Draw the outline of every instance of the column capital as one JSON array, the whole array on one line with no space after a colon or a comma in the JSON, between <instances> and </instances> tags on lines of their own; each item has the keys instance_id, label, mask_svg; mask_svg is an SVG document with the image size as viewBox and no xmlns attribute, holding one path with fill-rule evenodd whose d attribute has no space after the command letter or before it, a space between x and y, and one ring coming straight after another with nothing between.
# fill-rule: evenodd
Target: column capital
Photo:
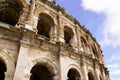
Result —
<instances>
[{"instance_id":1,"label":"column capital","mask_svg":"<svg viewBox=\"0 0 120 80\"><path fill-rule=\"evenodd\" d=\"M24 76L24 80L29 80L32 74L30 73L25 73Z\"/></svg>"},{"instance_id":2,"label":"column capital","mask_svg":"<svg viewBox=\"0 0 120 80\"><path fill-rule=\"evenodd\" d=\"M60 79L58 75L57 75L53 77L53 80L60 80Z\"/></svg>"},{"instance_id":3,"label":"column capital","mask_svg":"<svg viewBox=\"0 0 120 80\"><path fill-rule=\"evenodd\" d=\"M11 79L12 80L14 75L14 73L12 72L5 72L5 80Z\"/></svg>"},{"instance_id":4,"label":"column capital","mask_svg":"<svg viewBox=\"0 0 120 80\"><path fill-rule=\"evenodd\" d=\"M30 45L30 43L26 41L22 40L20 42L23 48L24 47L29 47Z\"/></svg>"}]
</instances>

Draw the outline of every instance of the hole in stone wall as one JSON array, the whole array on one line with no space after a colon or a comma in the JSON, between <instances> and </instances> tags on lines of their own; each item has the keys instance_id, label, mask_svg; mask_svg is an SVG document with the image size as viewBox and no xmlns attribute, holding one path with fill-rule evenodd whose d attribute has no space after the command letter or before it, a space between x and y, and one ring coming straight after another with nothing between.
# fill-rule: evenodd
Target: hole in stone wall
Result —
<instances>
[{"instance_id":1,"label":"hole in stone wall","mask_svg":"<svg viewBox=\"0 0 120 80\"><path fill-rule=\"evenodd\" d=\"M100 57L98 55L98 54L97 50L95 46L96 45L93 45L92 50L95 57L96 58Z\"/></svg>"},{"instance_id":2,"label":"hole in stone wall","mask_svg":"<svg viewBox=\"0 0 120 80\"><path fill-rule=\"evenodd\" d=\"M7 69L6 68L5 64L1 61L0 62L0 80L5 80L5 73Z\"/></svg>"},{"instance_id":3,"label":"hole in stone wall","mask_svg":"<svg viewBox=\"0 0 120 80\"><path fill-rule=\"evenodd\" d=\"M14 26L16 25L19 19L20 13L22 9L21 5L15 0L4 0L6 1L2 0L4 1L0 1L0 21Z\"/></svg>"},{"instance_id":4,"label":"hole in stone wall","mask_svg":"<svg viewBox=\"0 0 120 80\"><path fill-rule=\"evenodd\" d=\"M70 69L67 76L68 78L68 80L81 80L79 72L75 69Z\"/></svg>"},{"instance_id":5,"label":"hole in stone wall","mask_svg":"<svg viewBox=\"0 0 120 80\"><path fill-rule=\"evenodd\" d=\"M90 71L88 74L88 80L94 80L94 77L92 73Z\"/></svg>"},{"instance_id":6,"label":"hole in stone wall","mask_svg":"<svg viewBox=\"0 0 120 80\"><path fill-rule=\"evenodd\" d=\"M38 35L39 34L48 38L50 38L50 35L51 29L54 25L54 22L52 18L48 15L44 13L42 13L39 15L39 19L37 27L38 31Z\"/></svg>"},{"instance_id":7,"label":"hole in stone wall","mask_svg":"<svg viewBox=\"0 0 120 80\"><path fill-rule=\"evenodd\" d=\"M72 41L71 41L73 37L74 33L73 35L73 32L69 27L65 26L64 29L64 39L66 44L69 44L69 46L73 46L71 44Z\"/></svg>"},{"instance_id":8,"label":"hole in stone wall","mask_svg":"<svg viewBox=\"0 0 120 80\"><path fill-rule=\"evenodd\" d=\"M42 65L37 65L33 67L31 71L32 75L31 74L30 80L53 80L52 77L53 77L52 73L48 70L48 68Z\"/></svg>"},{"instance_id":9,"label":"hole in stone wall","mask_svg":"<svg viewBox=\"0 0 120 80\"><path fill-rule=\"evenodd\" d=\"M87 52L87 45L88 47L86 40L82 37L80 37L81 41L81 45L83 49L83 51Z\"/></svg>"},{"instance_id":10,"label":"hole in stone wall","mask_svg":"<svg viewBox=\"0 0 120 80\"><path fill-rule=\"evenodd\" d=\"M102 80L102 77L100 75L100 80Z\"/></svg>"}]
</instances>

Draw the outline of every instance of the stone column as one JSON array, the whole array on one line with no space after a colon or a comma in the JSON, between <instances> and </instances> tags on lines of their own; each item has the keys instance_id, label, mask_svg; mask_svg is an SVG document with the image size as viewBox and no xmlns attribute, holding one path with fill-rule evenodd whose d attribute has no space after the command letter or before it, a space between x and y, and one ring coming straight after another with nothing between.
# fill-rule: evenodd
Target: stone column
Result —
<instances>
[{"instance_id":1,"label":"stone column","mask_svg":"<svg viewBox=\"0 0 120 80\"><path fill-rule=\"evenodd\" d=\"M95 72L96 76L95 77L96 79L94 80L100 80L99 73L98 75L97 71L95 67Z\"/></svg>"},{"instance_id":2,"label":"stone column","mask_svg":"<svg viewBox=\"0 0 120 80\"><path fill-rule=\"evenodd\" d=\"M14 73L10 72L5 72L5 80L13 80L13 77Z\"/></svg>"},{"instance_id":3,"label":"stone column","mask_svg":"<svg viewBox=\"0 0 120 80\"><path fill-rule=\"evenodd\" d=\"M60 28L59 31L59 41L64 43L65 42L64 37L64 28Z\"/></svg>"},{"instance_id":4,"label":"stone column","mask_svg":"<svg viewBox=\"0 0 120 80\"><path fill-rule=\"evenodd\" d=\"M17 24L16 27L23 27L24 23L25 23L28 11L28 8L23 8L20 16Z\"/></svg>"},{"instance_id":5,"label":"stone column","mask_svg":"<svg viewBox=\"0 0 120 80\"><path fill-rule=\"evenodd\" d=\"M57 24L55 24L55 25L50 28L52 28L50 33L50 37L52 41L57 41Z\"/></svg>"},{"instance_id":6,"label":"stone column","mask_svg":"<svg viewBox=\"0 0 120 80\"><path fill-rule=\"evenodd\" d=\"M55 76L54 75L53 80L60 80L59 76Z\"/></svg>"},{"instance_id":7,"label":"stone column","mask_svg":"<svg viewBox=\"0 0 120 80\"><path fill-rule=\"evenodd\" d=\"M30 78L32 74L30 73L25 73L24 75L24 79L22 80L30 80Z\"/></svg>"},{"instance_id":8,"label":"stone column","mask_svg":"<svg viewBox=\"0 0 120 80\"><path fill-rule=\"evenodd\" d=\"M35 8L35 0L31 0L31 5L29 10L30 10L28 14L28 22L31 22L34 12Z\"/></svg>"},{"instance_id":9,"label":"stone column","mask_svg":"<svg viewBox=\"0 0 120 80\"><path fill-rule=\"evenodd\" d=\"M83 70L83 74L84 80L88 80L87 70L85 65L83 65L82 68Z\"/></svg>"},{"instance_id":10,"label":"stone column","mask_svg":"<svg viewBox=\"0 0 120 80\"><path fill-rule=\"evenodd\" d=\"M59 53L60 57L59 55L60 63L60 80L67 80L67 65L68 65L65 60L65 56L63 52L62 51Z\"/></svg>"},{"instance_id":11,"label":"stone column","mask_svg":"<svg viewBox=\"0 0 120 80\"><path fill-rule=\"evenodd\" d=\"M99 74L97 70L97 63L96 62L98 61L94 60L93 65L94 63L93 67L94 67L95 79L96 80L100 80Z\"/></svg>"},{"instance_id":12,"label":"stone column","mask_svg":"<svg viewBox=\"0 0 120 80\"><path fill-rule=\"evenodd\" d=\"M101 64L101 68L103 69L101 69L102 77L103 80L106 80L105 75L105 69L104 64Z\"/></svg>"},{"instance_id":13,"label":"stone column","mask_svg":"<svg viewBox=\"0 0 120 80\"><path fill-rule=\"evenodd\" d=\"M37 33L37 27L38 21L38 17L34 16L33 19L34 25L33 23L32 29L36 31Z\"/></svg>"},{"instance_id":14,"label":"stone column","mask_svg":"<svg viewBox=\"0 0 120 80\"><path fill-rule=\"evenodd\" d=\"M36 0L32 0L31 3L30 9L28 10L30 10L28 14L27 20L27 24L24 26L27 28L31 30L32 30L34 24L33 17L35 8L35 4Z\"/></svg>"},{"instance_id":15,"label":"stone column","mask_svg":"<svg viewBox=\"0 0 120 80\"><path fill-rule=\"evenodd\" d=\"M80 38L80 34L78 25L76 25L76 33L77 43L78 53L80 51L81 45Z\"/></svg>"},{"instance_id":16,"label":"stone column","mask_svg":"<svg viewBox=\"0 0 120 80\"><path fill-rule=\"evenodd\" d=\"M80 29L78 25L76 25L77 27L77 31L76 32L78 39L77 44L78 42L78 50L79 52L84 50L82 48L81 37L80 39L81 35L79 34L83 34L78 30Z\"/></svg>"},{"instance_id":17,"label":"stone column","mask_svg":"<svg viewBox=\"0 0 120 80\"><path fill-rule=\"evenodd\" d=\"M84 56L82 56L81 64L82 68L83 76L82 75L83 80L88 80L88 73L86 65L84 58Z\"/></svg>"},{"instance_id":18,"label":"stone column","mask_svg":"<svg viewBox=\"0 0 120 80\"><path fill-rule=\"evenodd\" d=\"M62 22L61 17L61 15L62 17L61 12L59 12L59 22L58 20L59 24L58 28L59 36L58 41L59 39L59 41L64 43L64 27L62 26Z\"/></svg>"},{"instance_id":19,"label":"stone column","mask_svg":"<svg viewBox=\"0 0 120 80\"><path fill-rule=\"evenodd\" d=\"M28 60L27 59L27 55L30 44L29 42L22 40L21 39L20 49L17 63L16 70L14 75L14 79L12 80L22 80L24 76L24 72L25 66Z\"/></svg>"}]
</instances>

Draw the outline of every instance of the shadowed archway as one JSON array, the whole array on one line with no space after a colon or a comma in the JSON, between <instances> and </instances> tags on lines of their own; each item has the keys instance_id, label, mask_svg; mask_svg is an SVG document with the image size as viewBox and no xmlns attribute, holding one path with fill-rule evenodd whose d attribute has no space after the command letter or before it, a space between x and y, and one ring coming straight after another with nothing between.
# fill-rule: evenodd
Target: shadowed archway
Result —
<instances>
[{"instance_id":1,"label":"shadowed archway","mask_svg":"<svg viewBox=\"0 0 120 80\"><path fill-rule=\"evenodd\" d=\"M81 80L81 77L79 73L76 69L70 69L68 72L67 77L69 78L66 80Z\"/></svg>"},{"instance_id":2,"label":"shadowed archway","mask_svg":"<svg viewBox=\"0 0 120 80\"><path fill-rule=\"evenodd\" d=\"M5 72L7 71L6 66L3 62L3 61L0 60L0 80L5 80Z\"/></svg>"},{"instance_id":3,"label":"shadowed archway","mask_svg":"<svg viewBox=\"0 0 120 80\"><path fill-rule=\"evenodd\" d=\"M16 25L19 19L20 14L22 10L22 7L20 3L16 0L0 0L0 21L14 26Z\"/></svg>"},{"instance_id":4,"label":"shadowed archway","mask_svg":"<svg viewBox=\"0 0 120 80\"><path fill-rule=\"evenodd\" d=\"M64 37L65 43L69 45L69 46L73 46L70 44L72 43L73 35L74 35L72 29L67 26L64 26Z\"/></svg>"},{"instance_id":5,"label":"shadowed archway","mask_svg":"<svg viewBox=\"0 0 120 80\"><path fill-rule=\"evenodd\" d=\"M38 34L44 36L48 38L50 38L50 34L52 29L54 25L54 19L53 21L52 17L45 13L40 13L38 22L37 26Z\"/></svg>"},{"instance_id":6,"label":"shadowed archway","mask_svg":"<svg viewBox=\"0 0 120 80\"><path fill-rule=\"evenodd\" d=\"M42 65L35 65L32 69L31 71L32 75L31 74L30 80L53 80L52 77L55 76L51 73L53 72L50 72L48 68L46 66Z\"/></svg>"},{"instance_id":7,"label":"shadowed archway","mask_svg":"<svg viewBox=\"0 0 120 80\"><path fill-rule=\"evenodd\" d=\"M94 77L92 73L90 71L88 74L88 80L94 80Z\"/></svg>"}]
</instances>

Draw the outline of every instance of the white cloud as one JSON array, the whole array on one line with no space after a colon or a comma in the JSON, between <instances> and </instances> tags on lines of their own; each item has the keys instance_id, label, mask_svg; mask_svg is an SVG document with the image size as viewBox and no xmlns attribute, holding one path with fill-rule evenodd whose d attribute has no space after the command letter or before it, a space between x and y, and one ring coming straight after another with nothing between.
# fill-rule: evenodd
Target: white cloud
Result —
<instances>
[{"instance_id":1,"label":"white cloud","mask_svg":"<svg viewBox=\"0 0 120 80\"><path fill-rule=\"evenodd\" d=\"M111 76L115 76L120 75L120 64L118 63L112 63L114 64L111 63L108 65L107 66L110 71L110 74Z\"/></svg>"},{"instance_id":2,"label":"white cloud","mask_svg":"<svg viewBox=\"0 0 120 80\"><path fill-rule=\"evenodd\" d=\"M82 0L82 4L81 5L85 8L83 9L94 11L99 13L100 12L104 11L106 8L106 2L103 3L103 0ZM102 7L101 5L102 3ZM107 0L105 0L105 1L106 1ZM100 3L101 3L101 4L100 5Z\"/></svg>"},{"instance_id":3,"label":"white cloud","mask_svg":"<svg viewBox=\"0 0 120 80\"><path fill-rule=\"evenodd\" d=\"M104 38L100 40L101 43L100 44L104 47L108 46L106 45L111 46L115 48L119 48L118 49L120 48L120 0L82 0L82 2L81 6L86 10L92 11L99 14L102 13L104 13L106 17L105 18L103 25L102 23L101 26L97 29L101 29L98 31L102 33L100 35ZM119 50L117 51L119 52L115 53L109 58L111 60L108 60L107 66L109 69L111 77L111 80L120 80L120 77L115 78L115 77L120 75L120 53L119 53L120 51Z\"/></svg>"},{"instance_id":4,"label":"white cloud","mask_svg":"<svg viewBox=\"0 0 120 80\"><path fill-rule=\"evenodd\" d=\"M117 52L113 54L108 58L111 60L108 60L108 65L107 66L110 71L111 79L114 79L115 76L119 76L120 75L120 53L118 52ZM115 80L116 80L116 79L115 78ZM119 78L120 78L120 77L119 77Z\"/></svg>"},{"instance_id":5,"label":"white cloud","mask_svg":"<svg viewBox=\"0 0 120 80\"><path fill-rule=\"evenodd\" d=\"M120 53L118 52L114 53L113 53L109 61L110 62L116 61L116 62L120 61ZM119 63L119 65L120 65L120 64Z\"/></svg>"},{"instance_id":6,"label":"white cloud","mask_svg":"<svg viewBox=\"0 0 120 80\"><path fill-rule=\"evenodd\" d=\"M109 74L114 75L120 75L120 69L115 69L111 70L111 73Z\"/></svg>"},{"instance_id":7,"label":"white cloud","mask_svg":"<svg viewBox=\"0 0 120 80\"><path fill-rule=\"evenodd\" d=\"M120 78L116 78L115 76L114 80L120 80Z\"/></svg>"},{"instance_id":8,"label":"white cloud","mask_svg":"<svg viewBox=\"0 0 120 80\"><path fill-rule=\"evenodd\" d=\"M100 29L102 29L99 31L101 31L104 38L101 40L101 44L105 46L106 45L110 45L114 47L120 46L120 9L119 11L120 5L120 0L108 0L110 1L106 0L82 0L82 4L81 4L84 9L92 11L97 13L101 13L101 12L105 14L106 16L105 21Z\"/></svg>"},{"instance_id":9,"label":"white cloud","mask_svg":"<svg viewBox=\"0 0 120 80\"><path fill-rule=\"evenodd\" d=\"M111 64L107 65L107 67L113 69L117 68L117 70L120 66L120 64L114 63L115 64Z\"/></svg>"}]
</instances>

